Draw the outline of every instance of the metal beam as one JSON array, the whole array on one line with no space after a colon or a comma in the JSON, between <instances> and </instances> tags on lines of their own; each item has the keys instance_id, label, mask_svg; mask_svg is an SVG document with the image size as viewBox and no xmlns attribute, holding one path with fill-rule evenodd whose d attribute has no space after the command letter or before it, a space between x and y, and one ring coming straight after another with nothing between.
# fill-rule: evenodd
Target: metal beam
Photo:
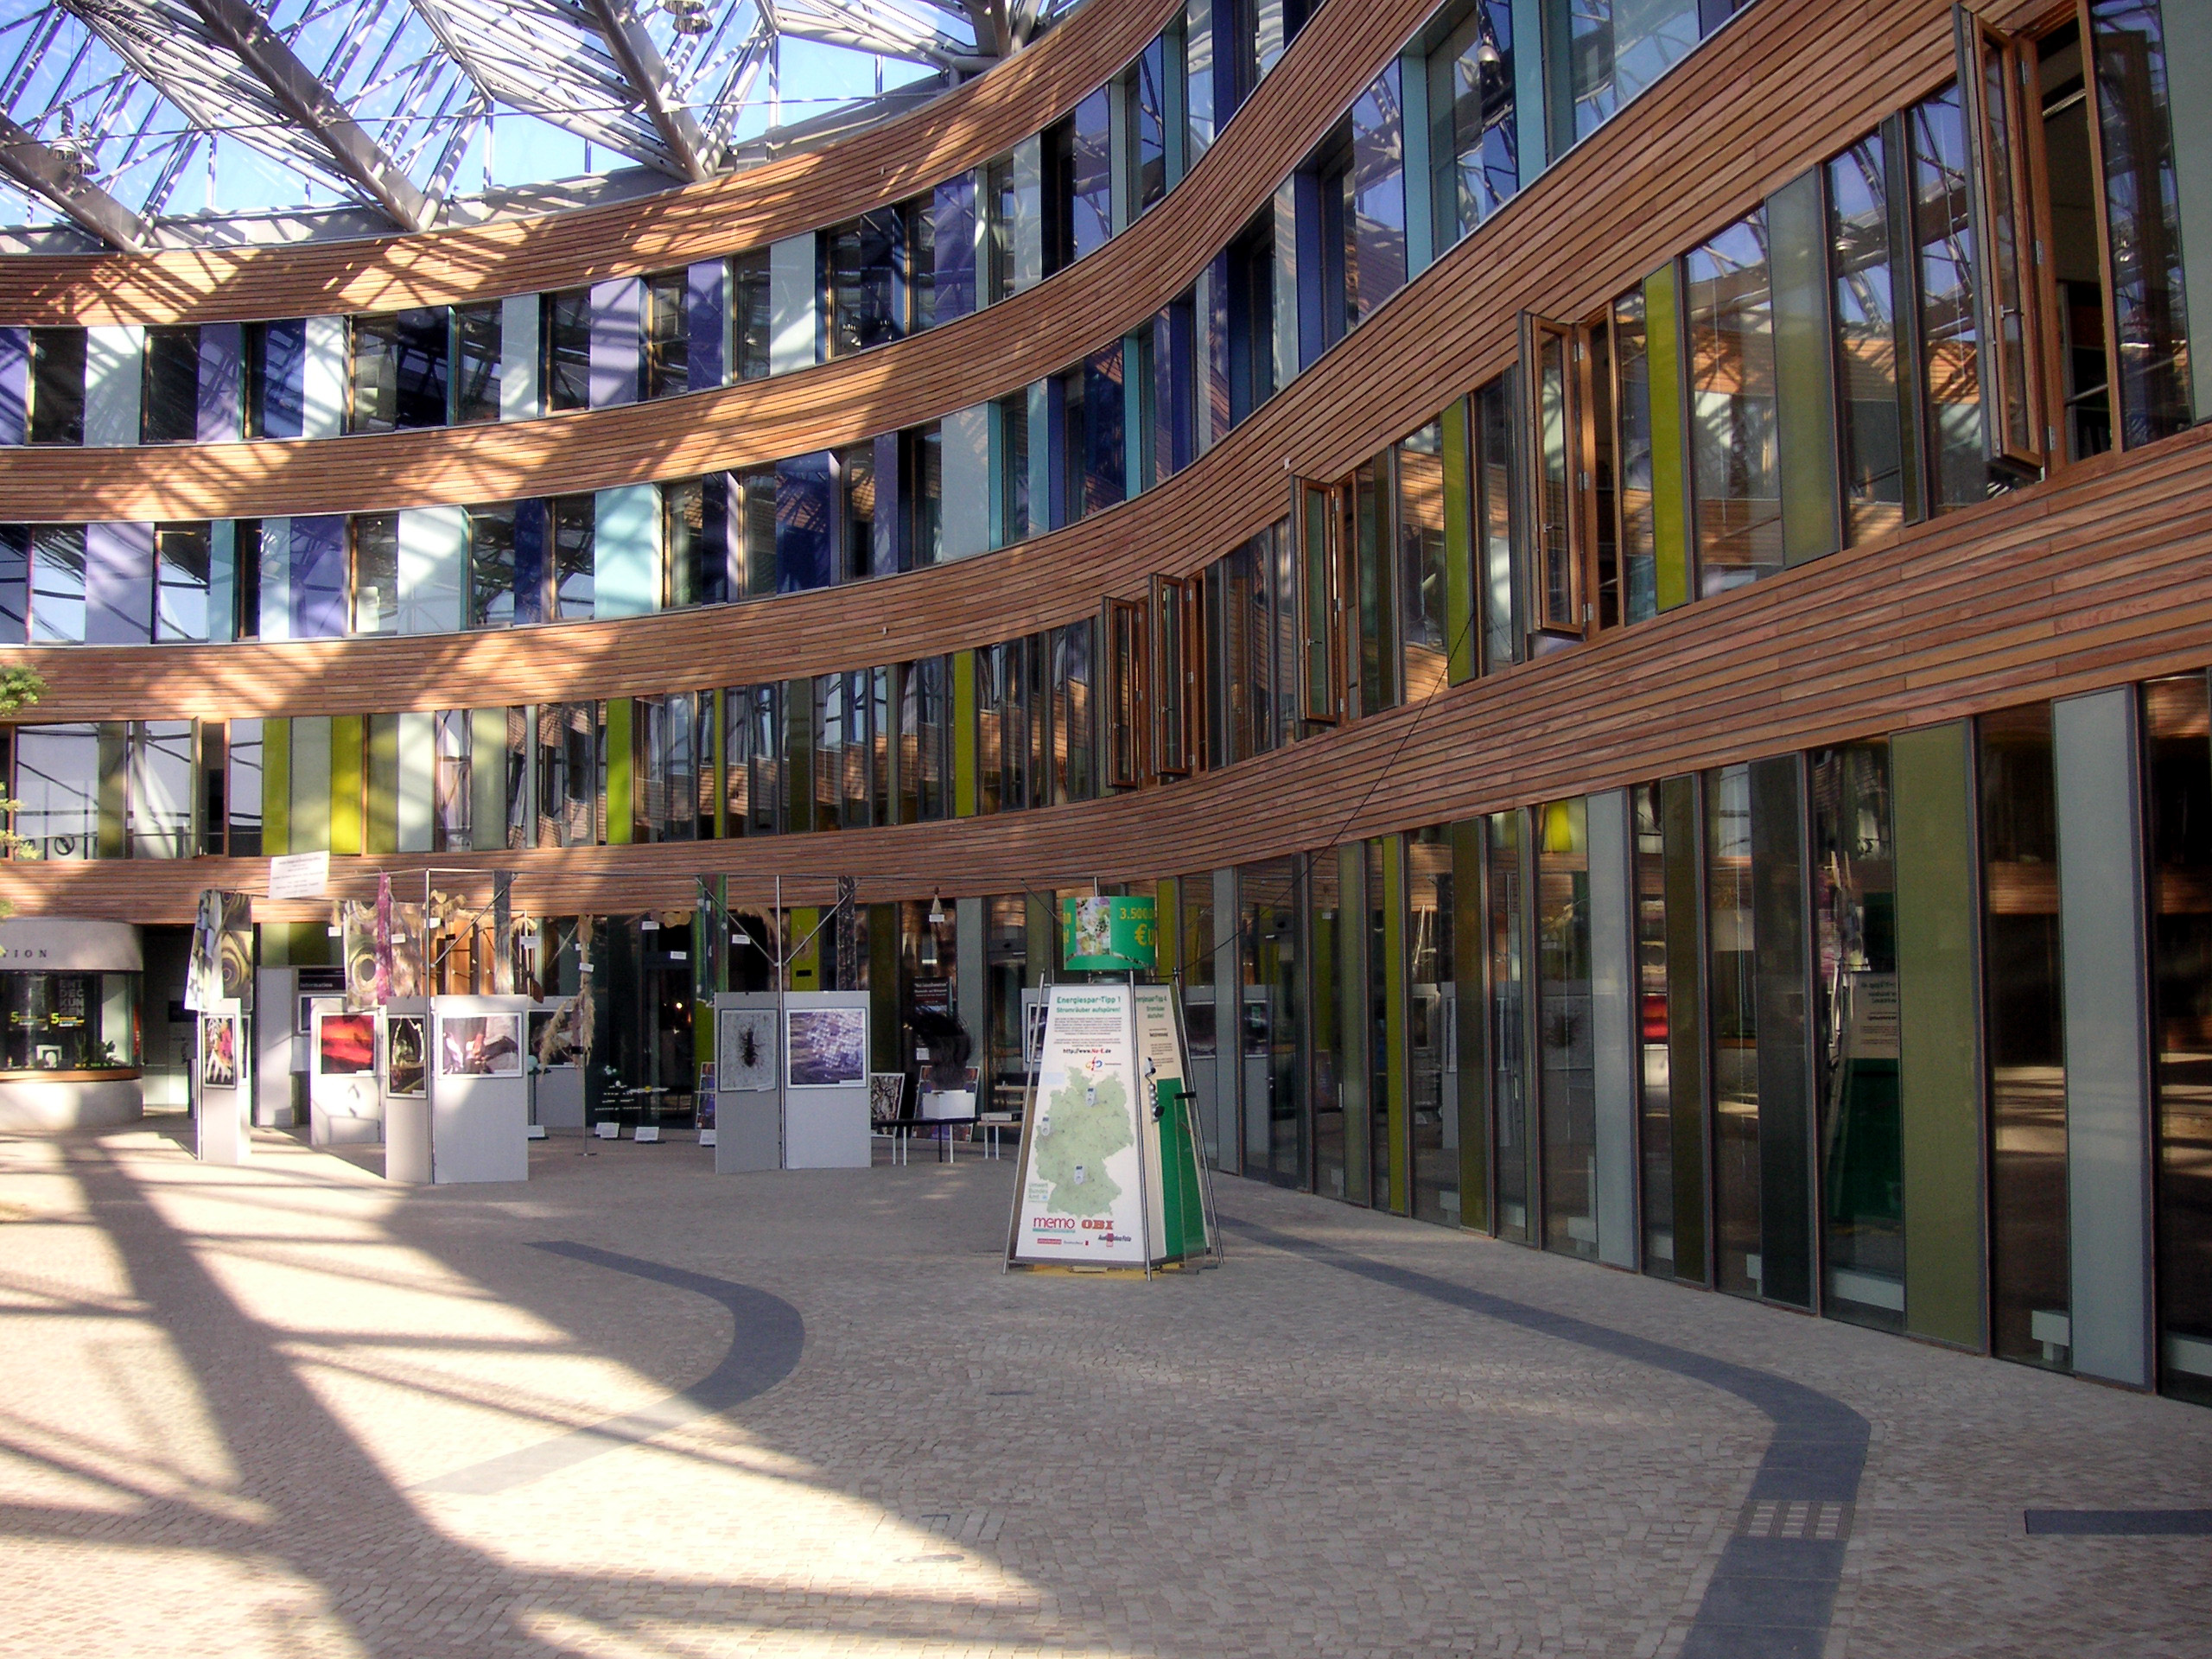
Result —
<instances>
[{"instance_id":1,"label":"metal beam","mask_svg":"<svg viewBox=\"0 0 2212 1659\"><path fill-rule=\"evenodd\" d=\"M338 167L402 227L411 232L427 229L434 215L432 203L353 119L336 95L292 51L247 0L188 0L217 40L232 51L265 85L288 114L327 149Z\"/></svg>"},{"instance_id":2,"label":"metal beam","mask_svg":"<svg viewBox=\"0 0 2212 1659\"><path fill-rule=\"evenodd\" d=\"M149 244L148 228L140 218L83 174L81 162L53 149L5 115L0 112L0 170L61 209L81 228L122 251L145 252Z\"/></svg>"},{"instance_id":3,"label":"metal beam","mask_svg":"<svg viewBox=\"0 0 2212 1659\"><path fill-rule=\"evenodd\" d=\"M691 111L671 94L667 67L656 45L626 0L588 0L588 7L607 43L613 59L655 125L682 175L692 182L703 181L713 175L714 149Z\"/></svg>"}]
</instances>

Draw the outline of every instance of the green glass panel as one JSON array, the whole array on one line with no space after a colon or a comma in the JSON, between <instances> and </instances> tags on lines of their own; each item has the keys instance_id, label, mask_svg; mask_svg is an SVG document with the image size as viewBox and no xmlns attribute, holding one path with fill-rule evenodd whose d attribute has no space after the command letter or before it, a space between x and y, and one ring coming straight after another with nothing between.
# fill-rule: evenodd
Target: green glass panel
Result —
<instances>
[{"instance_id":1,"label":"green glass panel","mask_svg":"<svg viewBox=\"0 0 2212 1659\"><path fill-rule=\"evenodd\" d=\"M976 652L972 648L953 652L951 698L953 718L954 812L957 817L976 816L979 808L979 761L977 715Z\"/></svg>"},{"instance_id":2,"label":"green glass panel","mask_svg":"<svg viewBox=\"0 0 2212 1659\"><path fill-rule=\"evenodd\" d=\"M1899 1109L1905 1253L1905 1329L1913 1333L1979 1350L1984 1340L1980 1105L1976 1035L1980 1027L1976 982L1972 766L1968 726L1962 721L1897 734L1891 744L1895 823L1899 1018Z\"/></svg>"},{"instance_id":3,"label":"green glass panel","mask_svg":"<svg viewBox=\"0 0 2212 1659\"><path fill-rule=\"evenodd\" d=\"M1794 567L1835 550L1840 543L1837 512L1833 350L1828 321L1826 233L1818 170L1802 175L1769 199L1768 209L1784 563Z\"/></svg>"},{"instance_id":4,"label":"green glass panel","mask_svg":"<svg viewBox=\"0 0 2212 1659\"><path fill-rule=\"evenodd\" d=\"M1652 536L1658 608L1664 611L1687 603L1690 596L1687 433L1684 422L1681 303L1678 268L1671 262L1647 277L1643 284L1650 425L1653 514Z\"/></svg>"},{"instance_id":5,"label":"green glass panel","mask_svg":"<svg viewBox=\"0 0 2212 1659\"><path fill-rule=\"evenodd\" d=\"M334 855L359 855L363 850L362 802L363 798L364 716L333 716L329 721L328 849Z\"/></svg>"}]
</instances>

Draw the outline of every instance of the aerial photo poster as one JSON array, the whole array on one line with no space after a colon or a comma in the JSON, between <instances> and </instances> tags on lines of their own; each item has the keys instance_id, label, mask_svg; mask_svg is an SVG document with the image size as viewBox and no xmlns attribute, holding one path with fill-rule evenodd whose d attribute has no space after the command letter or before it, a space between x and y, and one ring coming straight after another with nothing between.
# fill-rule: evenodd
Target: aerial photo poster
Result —
<instances>
[{"instance_id":1,"label":"aerial photo poster","mask_svg":"<svg viewBox=\"0 0 2212 1659\"><path fill-rule=\"evenodd\" d=\"M1058 983L1050 988L1034 1103L1024 1134L1009 1260L1021 1264L1141 1268L1146 1261L1141 1236L1140 1128L1149 1121L1139 1109L1139 1081L1130 987Z\"/></svg>"}]
</instances>

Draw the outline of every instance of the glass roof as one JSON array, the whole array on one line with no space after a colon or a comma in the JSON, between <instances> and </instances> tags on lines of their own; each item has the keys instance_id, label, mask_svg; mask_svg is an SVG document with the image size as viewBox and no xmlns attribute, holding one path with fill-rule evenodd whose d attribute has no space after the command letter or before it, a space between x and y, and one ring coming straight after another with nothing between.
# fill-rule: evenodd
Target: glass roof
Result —
<instances>
[{"instance_id":1,"label":"glass roof","mask_svg":"<svg viewBox=\"0 0 2212 1659\"><path fill-rule=\"evenodd\" d=\"M417 229L631 194L707 178L913 105L1020 48L1074 0L0 0L0 237L7 246L180 246Z\"/></svg>"}]
</instances>

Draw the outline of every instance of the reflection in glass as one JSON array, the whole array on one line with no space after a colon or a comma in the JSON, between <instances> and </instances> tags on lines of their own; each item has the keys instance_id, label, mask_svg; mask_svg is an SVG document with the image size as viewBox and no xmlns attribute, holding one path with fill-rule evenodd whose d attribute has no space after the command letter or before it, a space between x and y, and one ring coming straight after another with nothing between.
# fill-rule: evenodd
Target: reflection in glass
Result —
<instances>
[{"instance_id":1,"label":"reflection in glass","mask_svg":"<svg viewBox=\"0 0 2212 1659\"><path fill-rule=\"evenodd\" d=\"M1989 1081L1992 1344L1998 1355L2064 1369L2070 1353L2066 1084L2063 1017L2058 850L2050 706L2039 703L1980 716L1977 723L1981 819L1986 1065Z\"/></svg>"},{"instance_id":2,"label":"reflection in glass","mask_svg":"<svg viewBox=\"0 0 2212 1659\"><path fill-rule=\"evenodd\" d=\"M1699 0L1577 0L1571 5L1554 0L1544 9L1566 10L1576 141L1587 136L1696 47L1700 37Z\"/></svg>"},{"instance_id":3,"label":"reflection in glass","mask_svg":"<svg viewBox=\"0 0 2212 1659\"><path fill-rule=\"evenodd\" d=\"M0 1068L13 1071L73 1071L136 1067L141 1064L138 1008L141 975L125 972L35 973L0 972L0 1014L4 1014L4 1032L0 1032Z\"/></svg>"},{"instance_id":4,"label":"reflection in glass","mask_svg":"<svg viewBox=\"0 0 2212 1659\"><path fill-rule=\"evenodd\" d=\"M2161 1386L2167 1394L2212 1405L2212 716L2203 674L2153 681L2144 688L2144 723L2147 750L2144 804L2150 856L2157 1141L2157 1257Z\"/></svg>"},{"instance_id":5,"label":"reflection in glass","mask_svg":"<svg viewBox=\"0 0 2212 1659\"><path fill-rule=\"evenodd\" d=\"M1904 523L1904 479L1897 382L1897 341L1885 149L1881 137L1870 134L1827 163L1832 300L1839 385L1839 442L1847 545L1897 531Z\"/></svg>"},{"instance_id":6,"label":"reflection in glass","mask_svg":"<svg viewBox=\"0 0 2212 1659\"><path fill-rule=\"evenodd\" d=\"M1699 568L1705 595L1711 596L1781 569L1783 557L1772 304L1766 224L1763 208L1685 256L1689 327L1691 439Z\"/></svg>"},{"instance_id":7,"label":"reflection in glass","mask_svg":"<svg viewBox=\"0 0 2212 1659\"><path fill-rule=\"evenodd\" d=\"M1516 1242L1531 1242L1532 1149L1526 1087L1524 929L1521 819L1518 812L1508 811L1486 817L1487 901L1485 920L1490 962L1490 1040L1498 1236Z\"/></svg>"},{"instance_id":8,"label":"reflection in glass","mask_svg":"<svg viewBox=\"0 0 2212 1659\"><path fill-rule=\"evenodd\" d=\"M1395 583L1401 611L1402 685L1404 700L1417 702L1440 689L1445 683L1448 643L1446 615L1446 551L1444 520L1444 477L1439 426L1432 422L1395 446L1396 529L1399 566Z\"/></svg>"},{"instance_id":9,"label":"reflection in glass","mask_svg":"<svg viewBox=\"0 0 2212 1659\"><path fill-rule=\"evenodd\" d=\"M1955 85L1907 111L1913 197L1911 207L1920 307L1918 327L1922 386L1934 459L1931 495L1937 508L1986 499L1990 484L1985 460L1967 137Z\"/></svg>"},{"instance_id":10,"label":"reflection in glass","mask_svg":"<svg viewBox=\"0 0 2212 1659\"><path fill-rule=\"evenodd\" d=\"M1622 620L1631 623L1657 615L1650 395L1645 302L1639 286L1620 296L1612 307L1611 330L1617 379L1616 433Z\"/></svg>"},{"instance_id":11,"label":"reflection in glass","mask_svg":"<svg viewBox=\"0 0 2212 1659\"><path fill-rule=\"evenodd\" d=\"M1815 752L1810 760L1812 882L1815 950L1815 1054L1824 1272L1823 1311L1839 1319L1902 1329L1904 1306L1894 866L1887 743L1876 741Z\"/></svg>"},{"instance_id":12,"label":"reflection in glass","mask_svg":"<svg viewBox=\"0 0 2212 1659\"><path fill-rule=\"evenodd\" d=\"M1280 859L1244 866L1238 870L1245 992L1242 1090L1245 1131L1245 1167L1283 1186L1300 1186L1306 1179L1306 1145L1300 1045L1298 918L1301 860Z\"/></svg>"},{"instance_id":13,"label":"reflection in glass","mask_svg":"<svg viewBox=\"0 0 2212 1659\"><path fill-rule=\"evenodd\" d=\"M2191 383L2178 201L2161 9L2156 0L2094 0L2090 7L2120 369L2120 415L2124 443L2132 447L2183 430L2191 423Z\"/></svg>"},{"instance_id":14,"label":"reflection in glass","mask_svg":"<svg viewBox=\"0 0 2212 1659\"><path fill-rule=\"evenodd\" d=\"M1536 934L1538 1058L1542 1128L1544 1244L1549 1249L1594 1258L1599 1246L1594 1205L1595 1110L1586 802L1579 797L1536 809Z\"/></svg>"},{"instance_id":15,"label":"reflection in glass","mask_svg":"<svg viewBox=\"0 0 2212 1659\"><path fill-rule=\"evenodd\" d=\"M1408 988L1408 1082L1413 1215L1418 1219L1457 1225L1460 1218L1458 1045L1456 1039L1456 916L1452 836L1448 824L1411 831L1407 839L1407 950Z\"/></svg>"},{"instance_id":16,"label":"reflection in glass","mask_svg":"<svg viewBox=\"0 0 2212 1659\"><path fill-rule=\"evenodd\" d=\"M1512 8L1503 0L1479 0L1427 60L1437 226L1443 241L1466 234L1518 189L1519 177L1514 96Z\"/></svg>"},{"instance_id":17,"label":"reflection in glass","mask_svg":"<svg viewBox=\"0 0 2212 1659\"><path fill-rule=\"evenodd\" d=\"M2070 22L2037 42L2035 76L2040 106L2044 190L2050 233L2046 260L2056 304L2056 361L2066 459L2078 460L2113 448L2113 398L2108 371L2102 241L2099 219L2096 165L2078 27ZM2007 426L2016 442L2041 448L2020 434L2031 412L2008 398ZM2007 332L2003 342L2008 372L2019 349ZM2001 60L1993 56L1986 73L1999 78ZM2000 264L1999 281L2009 285L2010 272Z\"/></svg>"},{"instance_id":18,"label":"reflection in glass","mask_svg":"<svg viewBox=\"0 0 2212 1659\"><path fill-rule=\"evenodd\" d=\"M1349 958L1356 960L1357 944L1347 938L1347 930L1359 927L1359 896L1355 894L1348 913L1337 850L1329 849L1313 857L1309 880L1313 974L1311 989L1313 1191L1336 1198L1346 1198L1346 1120L1356 1116L1356 1071L1363 1077L1363 1027L1359 1000L1347 969Z\"/></svg>"},{"instance_id":19,"label":"reflection in glass","mask_svg":"<svg viewBox=\"0 0 2212 1659\"><path fill-rule=\"evenodd\" d=\"M1752 847L1751 768L1737 765L1707 774L1707 864L1713 1149L1713 1204L1719 1289L1742 1295L1757 1295L1761 1289L1758 1033Z\"/></svg>"}]
</instances>

